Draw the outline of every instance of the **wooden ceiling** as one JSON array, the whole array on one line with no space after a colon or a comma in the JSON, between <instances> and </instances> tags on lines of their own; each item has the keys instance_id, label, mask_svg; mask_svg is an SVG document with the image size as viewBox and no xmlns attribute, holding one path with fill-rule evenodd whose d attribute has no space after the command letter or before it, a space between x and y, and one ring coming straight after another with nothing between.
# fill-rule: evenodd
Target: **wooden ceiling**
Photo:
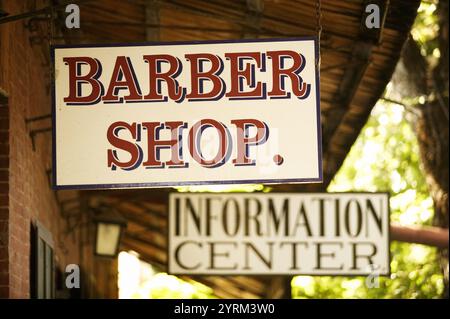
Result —
<instances>
[{"instance_id":1,"label":"wooden ceiling","mask_svg":"<svg viewBox=\"0 0 450 319\"><path fill-rule=\"evenodd\" d=\"M272 188L279 191L303 191L324 190L341 165L367 119L375 103L381 96L392 74L416 14L420 1L414 0L374 1L387 4L387 13L384 26L379 34L360 28L366 2L362 0L342 0L338 1L322 1L321 74L320 86L323 139L323 157L324 183L307 185L277 185ZM317 20L316 1L312 0L208 0L100 0L80 2L82 28L78 30L61 28L63 35L61 42L70 43L103 43L161 41L179 41L225 39L283 37L296 37L317 34ZM140 189L132 190L90 191L74 192L60 191L62 197L78 196L91 205L102 203L117 208L128 220L128 226L122 244L124 249L131 249L139 253L141 258L164 270L167 262L167 194L172 189ZM278 278L239 276L230 277L212 276L202 276L195 279L213 288L218 297L235 298L282 297L282 290L274 288ZM63 24L62 12L58 21Z\"/></svg>"}]
</instances>

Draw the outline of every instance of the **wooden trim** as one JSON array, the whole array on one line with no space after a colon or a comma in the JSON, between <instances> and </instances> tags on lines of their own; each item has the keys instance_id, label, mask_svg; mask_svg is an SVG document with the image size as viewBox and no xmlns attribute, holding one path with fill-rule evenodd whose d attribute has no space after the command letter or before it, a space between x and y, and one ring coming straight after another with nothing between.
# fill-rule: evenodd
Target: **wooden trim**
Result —
<instances>
[{"instance_id":1,"label":"wooden trim","mask_svg":"<svg viewBox=\"0 0 450 319\"><path fill-rule=\"evenodd\" d=\"M38 237L42 238L46 243L48 245L53 249L54 249L54 244L53 237L50 231L43 226L43 224L38 221L35 221L35 225L37 232Z\"/></svg>"}]
</instances>

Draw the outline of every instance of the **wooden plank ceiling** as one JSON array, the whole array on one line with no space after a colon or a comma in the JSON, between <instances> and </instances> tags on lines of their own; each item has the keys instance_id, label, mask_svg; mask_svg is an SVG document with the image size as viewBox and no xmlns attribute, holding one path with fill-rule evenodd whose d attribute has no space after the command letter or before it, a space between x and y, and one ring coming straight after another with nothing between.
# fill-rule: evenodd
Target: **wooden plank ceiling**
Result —
<instances>
[{"instance_id":1,"label":"wooden plank ceiling","mask_svg":"<svg viewBox=\"0 0 450 319\"><path fill-rule=\"evenodd\" d=\"M364 11L364 0L343 0L339 1L322 1L321 81L320 85L323 138L323 154L324 184L300 185L280 185L272 188L279 191L301 191L324 190L338 170L367 119L373 106L382 94L391 76L416 14L419 1L405 0L377 1L388 3L387 15L378 43L361 29L361 22ZM206 1L198 0L101 0L82 2L81 30L62 29L65 43L104 43L158 41L177 41L308 36L317 34L316 1L312 0L210 0ZM170 189L141 189L137 190L83 191L79 195L91 205L102 203L117 208L128 220L128 226L123 241L123 248L137 251L143 259L164 270L167 262L167 195ZM274 278L239 276L232 277L204 276L195 279L213 288L216 296L226 298L251 298L266 297Z\"/></svg>"}]
</instances>

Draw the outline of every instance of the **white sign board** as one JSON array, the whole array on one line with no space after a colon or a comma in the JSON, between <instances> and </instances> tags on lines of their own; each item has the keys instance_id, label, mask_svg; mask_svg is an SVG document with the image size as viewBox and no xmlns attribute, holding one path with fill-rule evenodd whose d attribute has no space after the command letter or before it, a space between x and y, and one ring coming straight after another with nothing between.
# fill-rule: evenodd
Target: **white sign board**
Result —
<instances>
[{"instance_id":1,"label":"white sign board","mask_svg":"<svg viewBox=\"0 0 450 319\"><path fill-rule=\"evenodd\" d=\"M111 46L55 46L53 53L55 72L53 126L53 180L55 188L111 188L240 183L294 183L322 181L319 94L318 73L316 69L317 50L315 38L301 39L176 43Z\"/></svg>"},{"instance_id":2,"label":"white sign board","mask_svg":"<svg viewBox=\"0 0 450 319\"><path fill-rule=\"evenodd\" d=\"M271 275L276 274L295 275L365 275L370 274L387 275L390 271L389 235L389 199L387 193L313 193L309 194L267 193L229 193L225 194L175 193L170 196L169 211L169 272L173 274L241 275Z\"/></svg>"}]
</instances>

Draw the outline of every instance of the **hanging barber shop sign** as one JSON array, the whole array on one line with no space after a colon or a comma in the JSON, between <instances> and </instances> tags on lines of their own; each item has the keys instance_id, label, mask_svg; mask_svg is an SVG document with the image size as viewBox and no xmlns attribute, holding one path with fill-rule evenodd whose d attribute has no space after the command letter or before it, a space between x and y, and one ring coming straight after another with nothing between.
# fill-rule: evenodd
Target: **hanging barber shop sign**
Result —
<instances>
[{"instance_id":1,"label":"hanging barber shop sign","mask_svg":"<svg viewBox=\"0 0 450 319\"><path fill-rule=\"evenodd\" d=\"M302 39L176 43L168 43L155 45L85 46L56 46L53 52L55 75L53 125L53 176L55 188L96 188L168 186L198 184L320 182L322 178L318 72L316 68L317 45L314 39Z\"/></svg>"}]
</instances>

